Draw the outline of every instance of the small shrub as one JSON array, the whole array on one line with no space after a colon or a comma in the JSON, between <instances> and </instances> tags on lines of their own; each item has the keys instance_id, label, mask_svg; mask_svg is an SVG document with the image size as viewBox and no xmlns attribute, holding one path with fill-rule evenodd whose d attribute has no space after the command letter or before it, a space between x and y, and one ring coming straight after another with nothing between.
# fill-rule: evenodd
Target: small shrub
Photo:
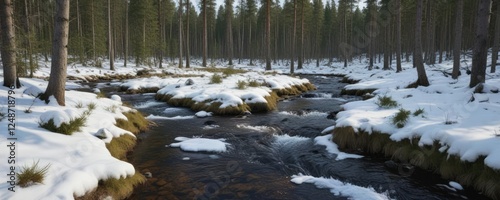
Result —
<instances>
[{"instance_id":1,"label":"small shrub","mask_svg":"<svg viewBox=\"0 0 500 200\"><path fill-rule=\"evenodd\" d=\"M97 106L96 103L92 102L93 103L89 103L87 106L88 110L91 111L95 110Z\"/></svg>"},{"instance_id":2,"label":"small shrub","mask_svg":"<svg viewBox=\"0 0 500 200\"><path fill-rule=\"evenodd\" d=\"M400 128L404 127L411 113L409 110L404 110L406 109L401 108L392 119L393 124L397 126L396 127Z\"/></svg>"},{"instance_id":3,"label":"small shrub","mask_svg":"<svg viewBox=\"0 0 500 200\"><path fill-rule=\"evenodd\" d=\"M43 183L43 181L48 170L50 166L50 164L47 165L43 167L39 167L39 161L36 162L35 162L30 166L23 166L20 171L20 172L16 174L17 180L18 180L17 185L18 185L22 187L27 187L33 184L34 183Z\"/></svg>"},{"instance_id":4,"label":"small shrub","mask_svg":"<svg viewBox=\"0 0 500 200\"><path fill-rule=\"evenodd\" d=\"M83 103L81 102L77 102L79 103L76 103L75 107L78 108L83 108Z\"/></svg>"},{"instance_id":5,"label":"small shrub","mask_svg":"<svg viewBox=\"0 0 500 200\"><path fill-rule=\"evenodd\" d=\"M116 111L117 111L119 107L116 105L111 105L113 106L106 107L105 110L111 112L112 113L116 113Z\"/></svg>"},{"instance_id":6,"label":"small shrub","mask_svg":"<svg viewBox=\"0 0 500 200\"><path fill-rule=\"evenodd\" d=\"M237 88L240 89L245 89L247 86L247 82L239 80L237 83Z\"/></svg>"},{"instance_id":7,"label":"small shrub","mask_svg":"<svg viewBox=\"0 0 500 200\"><path fill-rule=\"evenodd\" d=\"M393 100L390 96L380 96L379 95L378 100L376 103L379 107L384 108L393 108L398 106L397 102Z\"/></svg>"},{"instance_id":8,"label":"small shrub","mask_svg":"<svg viewBox=\"0 0 500 200\"><path fill-rule=\"evenodd\" d=\"M414 116L418 116L424 114L424 109L420 108L416 110L415 110L413 114Z\"/></svg>"},{"instance_id":9,"label":"small shrub","mask_svg":"<svg viewBox=\"0 0 500 200\"><path fill-rule=\"evenodd\" d=\"M218 74L214 74L211 78L210 83L213 84L218 84L222 83L223 76L222 78L222 76Z\"/></svg>"},{"instance_id":10,"label":"small shrub","mask_svg":"<svg viewBox=\"0 0 500 200\"><path fill-rule=\"evenodd\" d=\"M249 80L248 82L248 86L251 87L257 87L261 86L261 83L256 80Z\"/></svg>"}]
</instances>

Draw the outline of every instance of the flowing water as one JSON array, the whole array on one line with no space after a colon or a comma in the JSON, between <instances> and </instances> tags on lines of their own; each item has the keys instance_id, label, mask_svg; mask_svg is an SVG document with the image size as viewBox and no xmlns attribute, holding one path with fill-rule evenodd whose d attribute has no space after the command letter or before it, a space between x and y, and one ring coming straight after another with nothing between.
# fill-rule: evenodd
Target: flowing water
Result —
<instances>
[{"instance_id":1,"label":"flowing water","mask_svg":"<svg viewBox=\"0 0 500 200\"><path fill-rule=\"evenodd\" d=\"M339 91L345 85L339 82L340 78L329 76L304 76L318 87L318 90L305 94L301 97L293 97L280 102L278 110L270 113L241 116L217 116L205 118L195 118L187 117L152 120L158 125L138 136L140 141L129 159L141 173L150 172L153 176L143 185L138 187L129 199L294 199L349 199L346 197L336 196L327 189L320 189L311 184L306 183L298 185L291 182L291 176L300 173L317 177L329 177L361 187L372 187L379 193L383 193L394 199L483 199L484 197L468 190L456 192L446 188L448 181L439 179L437 175L417 170L410 174L401 174L384 164L386 159L372 156L356 159L335 160L336 155L328 153L323 146L314 144L314 138L321 135L321 131L335 123L330 114L340 110L340 105L357 97L339 95ZM154 101L154 94L142 94L132 95L120 94L123 100L130 103L147 116L151 114L164 117L193 116L195 112L185 108L174 108L164 103ZM187 152L167 146L175 142L174 138L181 137L224 138L230 145L227 152L219 153Z\"/></svg>"}]
</instances>

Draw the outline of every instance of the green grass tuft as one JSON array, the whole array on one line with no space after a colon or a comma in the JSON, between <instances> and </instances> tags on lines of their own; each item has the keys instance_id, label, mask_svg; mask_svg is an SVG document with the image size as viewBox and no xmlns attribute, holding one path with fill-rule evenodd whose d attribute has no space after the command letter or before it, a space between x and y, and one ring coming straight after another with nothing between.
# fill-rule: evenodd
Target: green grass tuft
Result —
<instances>
[{"instance_id":1,"label":"green grass tuft","mask_svg":"<svg viewBox=\"0 0 500 200\"><path fill-rule=\"evenodd\" d=\"M43 167L39 167L39 161L36 161L38 162L34 162L31 166L23 166L20 171L20 172L16 174L17 180L18 180L17 185L21 186L22 187L27 187L33 184L34 183L43 183L43 181L48 170L51 164L47 164L47 165Z\"/></svg>"},{"instance_id":2,"label":"green grass tuft","mask_svg":"<svg viewBox=\"0 0 500 200\"><path fill-rule=\"evenodd\" d=\"M223 76L222 78L222 76L218 74L214 74L211 78L210 80L210 84L218 84L222 83Z\"/></svg>"},{"instance_id":3,"label":"green grass tuft","mask_svg":"<svg viewBox=\"0 0 500 200\"><path fill-rule=\"evenodd\" d=\"M384 108L393 108L398 106L397 102L393 100L390 96L380 96L379 95L378 100L376 103L379 107Z\"/></svg>"},{"instance_id":4,"label":"green grass tuft","mask_svg":"<svg viewBox=\"0 0 500 200\"><path fill-rule=\"evenodd\" d=\"M95 110L97 108L97 104L93 102L91 104L90 102L87 106L88 110L91 111Z\"/></svg>"},{"instance_id":5,"label":"green grass tuft","mask_svg":"<svg viewBox=\"0 0 500 200\"><path fill-rule=\"evenodd\" d=\"M97 99L102 98L106 98L106 96L104 92L100 92L96 94L97 96L96 97Z\"/></svg>"},{"instance_id":6,"label":"green grass tuft","mask_svg":"<svg viewBox=\"0 0 500 200\"><path fill-rule=\"evenodd\" d=\"M146 131L149 127L149 121L146 119L144 117L140 112L125 112L127 113L123 113L127 118L127 120L123 119L116 119L116 126L117 126L123 129L131 132L135 134Z\"/></svg>"},{"instance_id":7,"label":"green grass tuft","mask_svg":"<svg viewBox=\"0 0 500 200\"><path fill-rule=\"evenodd\" d=\"M53 119L50 119L47 123L43 123L39 122L39 126L53 132L59 133L67 135L71 135L75 132L80 131L81 127L85 126L86 118L85 116L80 116L69 121L69 123L63 123L58 127L55 125Z\"/></svg>"},{"instance_id":8,"label":"green grass tuft","mask_svg":"<svg viewBox=\"0 0 500 200\"><path fill-rule=\"evenodd\" d=\"M401 108L392 119L392 123L397 127L399 128L403 128L408 120L411 113L409 110L404 110L406 109Z\"/></svg>"},{"instance_id":9,"label":"green grass tuft","mask_svg":"<svg viewBox=\"0 0 500 200\"><path fill-rule=\"evenodd\" d=\"M423 110L425 109L420 108L416 110L415 110L413 114L415 116L423 115L425 111Z\"/></svg>"},{"instance_id":10,"label":"green grass tuft","mask_svg":"<svg viewBox=\"0 0 500 200\"><path fill-rule=\"evenodd\" d=\"M83 108L83 103L82 102L78 102L77 104L76 102L75 108Z\"/></svg>"}]
</instances>

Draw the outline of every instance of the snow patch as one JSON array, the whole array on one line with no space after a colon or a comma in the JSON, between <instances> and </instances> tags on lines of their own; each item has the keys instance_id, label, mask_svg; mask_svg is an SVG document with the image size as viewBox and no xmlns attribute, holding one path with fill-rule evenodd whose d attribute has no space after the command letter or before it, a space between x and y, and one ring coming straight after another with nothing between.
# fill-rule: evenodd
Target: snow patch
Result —
<instances>
[{"instance_id":1,"label":"snow patch","mask_svg":"<svg viewBox=\"0 0 500 200\"><path fill-rule=\"evenodd\" d=\"M170 147L178 147L185 151L200 152L198 151L211 152L224 152L228 151L226 146L230 144L225 142L224 143L225 139L218 139L196 138L176 137L175 140L180 142L170 144Z\"/></svg>"}]
</instances>

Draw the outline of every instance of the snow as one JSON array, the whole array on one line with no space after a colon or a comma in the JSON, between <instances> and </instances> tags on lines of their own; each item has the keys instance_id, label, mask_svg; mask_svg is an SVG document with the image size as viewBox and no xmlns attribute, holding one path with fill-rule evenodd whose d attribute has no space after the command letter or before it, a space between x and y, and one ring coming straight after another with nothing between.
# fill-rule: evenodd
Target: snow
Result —
<instances>
[{"instance_id":1,"label":"snow","mask_svg":"<svg viewBox=\"0 0 500 200\"><path fill-rule=\"evenodd\" d=\"M155 120L179 120L192 119L196 116L177 116L171 117L159 116L151 114L150 115L146 117L146 119Z\"/></svg>"},{"instance_id":2,"label":"snow","mask_svg":"<svg viewBox=\"0 0 500 200\"><path fill-rule=\"evenodd\" d=\"M358 186L343 182L333 178L316 177L299 174L300 175L293 175L291 181L296 184L310 183L313 184L318 188L326 188L330 189L330 192L336 196L340 196L355 200L387 200L392 198L387 196L387 192L383 193L379 193L375 191L372 187L364 187Z\"/></svg>"},{"instance_id":3,"label":"snow","mask_svg":"<svg viewBox=\"0 0 500 200\"><path fill-rule=\"evenodd\" d=\"M121 178L133 175L135 171L134 167L130 164L112 157L105 145L113 138L125 134L134 135L129 132L115 126L116 118L127 119L121 112L130 111L130 108L122 107L120 102L104 98L97 99L96 94L73 91L66 91L66 107L59 106L53 97L50 98L51 102L47 104L43 101L34 98L40 91L44 91L47 86L47 82L40 79L20 78L24 86L18 89L14 89L15 94L10 95L16 99L15 114L16 158L15 162L16 172L23 166L30 166L35 162L39 162L39 166L50 165L44 180L42 184L37 184L24 188L16 186L14 192L8 191L9 183L5 181L0 182L0 193L1 199L72 199L76 196L80 196L95 189L98 185L99 180L104 180L110 178ZM79 117L87 108L90 103L96 104L96 108L90 113L84 126L80 131L69 135L54 133L40 127L38 123L46 123L52 118L56 126L69 122L72 118ZM7 112L6 100L8 92L6 87L0 87L0 100L3 101L0 111ZM6 161L0 163L0 174L7 174L11 165ZM102 140L94 136L101 129L106 129L107 141ZM0 152L0 157L7 158L11 153L3 148ZM112 113L105 109L114 105L120 112ZM0 127L7 127L10 122L4 118L0 123ZM5 147L9 141L3 140L0 145ZM74 84L68 82L69 88L75 88ZM24 113L29 107L32 113ZM84 107L79 108L78 103Z\"/></svg>"},{"instance_id":4,"label":"snow","mask_svg":"<svg viewBox=\"0 0 500 200\"><path fill-rule=\"evenodd\" d=\"M449 184L450 186L457 190L463 190L462 184L461 186L459 183L452 181L450 181Z\"/></svg>"},{"instance_id":5,"label":"snow","mask_svg":"<svg viewBox=\"0 0 500 200\"><path fill-rule=\"evenodd\" d=\"M212 116L212 114L213 113L204 111L200 111L196 113L195 112L195 116L199 118L203 118Z\"/></svg>"},{"instance_id":6,"label":"snow","mask_svg":"<svg viewBox=\"0 0 500 200\"><path fill-rule=\"evenodd\" d=\"M327 151L331 154L335 154L338 156L334 159L337 160L341 160L349 158L361 158L364 156L352 154L341 152L338 148L337 143L336 145L333 141L332 143L332 136L331 134L327 134L329 135L319 136L313 139L316 145L321 145L325 146Z\"/></svg>"},{"instance_id":7,"label":"snow","mask_svg":"<svg viewBox=\"0 0 500 200\"><path fill-rule=\"evenodd\" d=\"M224 152L228 151L226 146L230 144L225 142L224 143L225 139L218 139L198 138L176 137L175 140L179 142L168 145L171 147L178 147L185 151L197 152L201 151L208 152Z\"/></svg>"}]
</instances>

